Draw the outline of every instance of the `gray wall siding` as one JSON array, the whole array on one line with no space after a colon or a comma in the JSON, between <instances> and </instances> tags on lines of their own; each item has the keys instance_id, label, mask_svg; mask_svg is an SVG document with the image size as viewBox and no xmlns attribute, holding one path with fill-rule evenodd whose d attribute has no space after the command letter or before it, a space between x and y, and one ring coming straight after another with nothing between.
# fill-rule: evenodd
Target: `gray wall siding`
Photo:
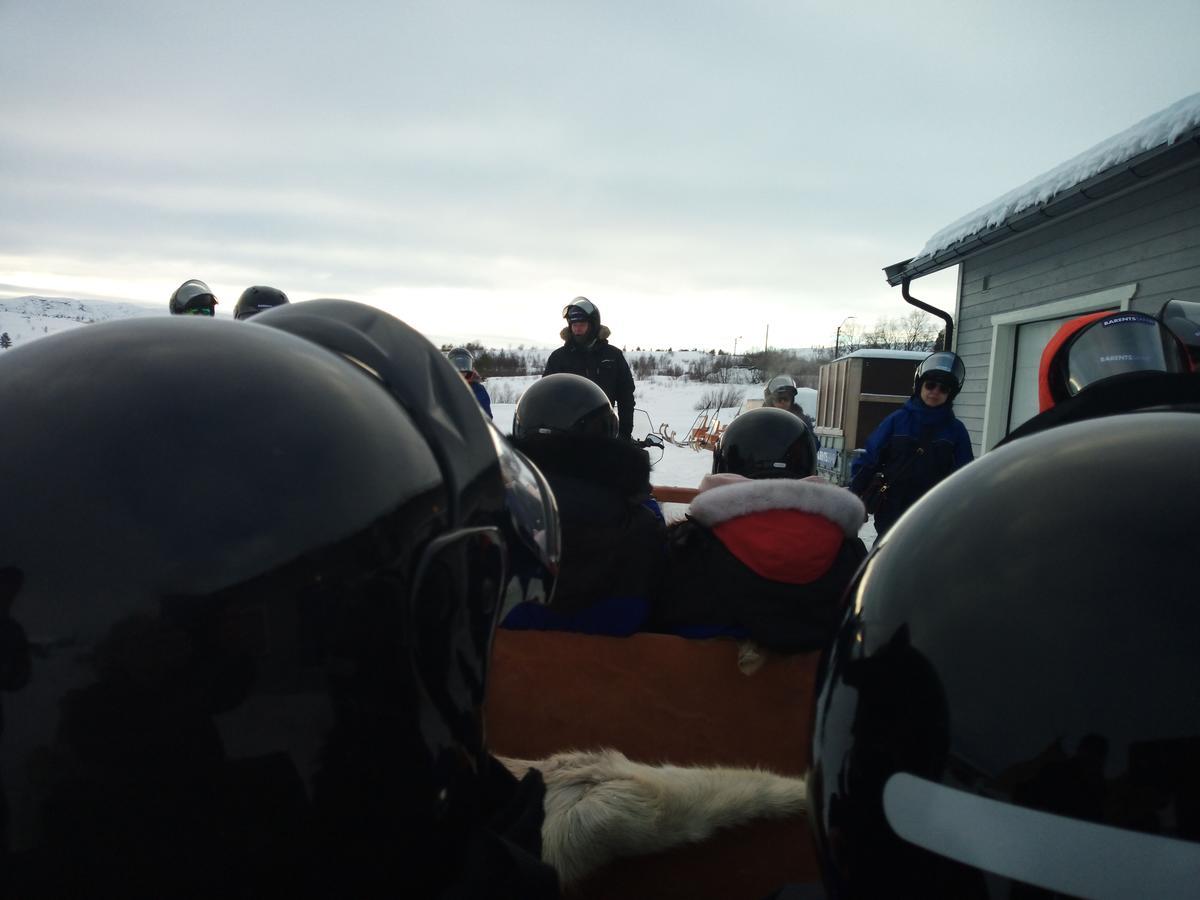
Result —
<instances>
[{"instance_id":1,"label":"gray wall siding","mask_svg":"<svg viewBox=\"0 0 1200 900\"><path fill-rule=\"evenodd\" d=\"M991 315L1037 306L1130 283L1138 284L1131 307L1153 314L1171 297L1200 300L1200 166L1193 166L1171 176L972 257L961 265L957 318L956 348L968 370L968 380L955 403L955 412L969 430L978 456L981 445L986 381L991 350Z\"/></svg>"}]
</instances>

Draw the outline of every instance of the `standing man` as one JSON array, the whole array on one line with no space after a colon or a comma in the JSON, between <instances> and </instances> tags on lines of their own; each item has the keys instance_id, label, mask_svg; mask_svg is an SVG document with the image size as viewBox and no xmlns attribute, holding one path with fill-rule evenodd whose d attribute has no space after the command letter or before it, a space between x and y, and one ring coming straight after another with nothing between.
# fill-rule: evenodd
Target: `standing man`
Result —
<instances>
[{"instance_id":1,"label":"standing man","mask_svg":"<svg viewBox=\"0 0 1200 900\"><path fill-rule=\"evenodd\" d=\"M621 351L608 343L610 328L601 325L599 310L589 299L579 296L563 309L563 317L568 323L561 333L565 345L555 350L548 359L542 376L565 372L582 376L595 383L603 390L610 403L616 404L618 415L618 437L629 439L632 433L634 402L634 381L630 368Z\"/></svg>"}]
</instances>

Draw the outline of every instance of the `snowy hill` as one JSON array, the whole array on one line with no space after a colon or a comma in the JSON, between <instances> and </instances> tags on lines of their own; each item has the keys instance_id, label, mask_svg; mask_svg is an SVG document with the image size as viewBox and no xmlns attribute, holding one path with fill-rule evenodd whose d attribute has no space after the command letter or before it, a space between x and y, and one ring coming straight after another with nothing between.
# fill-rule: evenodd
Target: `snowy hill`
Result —
<instances>
[{"instance_id":1,"label":"snowy hill","mask_svg":"<svg viewBox=\"0 0 1200 900\"><path fill-rule=\"evenodd\" d=\"M0 334L7 334L14 347L35 338L97 322L136 316L168 314L164 304L161 309L124 302L96 300L85 300L25 296L0 300Z\"/></svg>"}]
</instances>

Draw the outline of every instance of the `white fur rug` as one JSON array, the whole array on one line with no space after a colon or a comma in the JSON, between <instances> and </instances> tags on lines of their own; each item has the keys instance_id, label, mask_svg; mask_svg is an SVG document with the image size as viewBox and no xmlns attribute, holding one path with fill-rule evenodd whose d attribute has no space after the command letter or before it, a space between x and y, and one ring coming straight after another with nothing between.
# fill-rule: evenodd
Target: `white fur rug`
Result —
<instances>
[{"instance_id":1,"label":"white fur rug","mask_svg":"<svg viewBox=\"0 0 1200 900\"><path fill-rule=\"evenodd\" d=\"M754 769L662 765L652 766L632 761L614 749L592 751L568 751L537 761L499 758L513 774L522 777L531 767L541 771L546 785L545 816L542 830L543 860L555 868L564 886L577 882L613 859L655 853L685 844L703 841L720 829L764 818L778 819L805 813L807 796L804 781Z\"/></svg>"}]
</instances>

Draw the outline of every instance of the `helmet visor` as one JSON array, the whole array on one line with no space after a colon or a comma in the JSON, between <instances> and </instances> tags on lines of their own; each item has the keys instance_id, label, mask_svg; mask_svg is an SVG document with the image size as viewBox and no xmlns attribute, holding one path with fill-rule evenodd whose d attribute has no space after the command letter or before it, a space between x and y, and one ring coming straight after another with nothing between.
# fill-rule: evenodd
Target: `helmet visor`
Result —
<instances>
[{"instance_id":1,"label":"helmet visor","mask_svg":"<svg viewBox=\"0 0 1200 900\"><path fill-rule=\"evenodd\" d=\"M1093 384L1119 375L1141 372L1178 373L1188 370L1175 344L1175 337L1156 320L1144 314L1130 313L1100 319L1081 330L1068 345L1065 356L1065 381L1069 395L1074 396Z\"/></svg>"},{"instance_id":2,"label":"helmet visor","mask_svg":"<svg viewBox=\"0 0 1200 900\"><path fill-rule=\"evenodd\" d=\"M181 286L176 293L176 302L179 308L184 309L199 305L215 305L216 301L211 289L202 282L188 282Z\"/></svg>"},{"instance_id":3,"label":"helmet visor","mask_svg":"<svg viewBox=\"0 0 1200 900\"><path fill-rule=\"evenodd\" d=\"M515 569L526 589L518 600L547 603L551 601L561 558L561 529L556 501L549 484L542 473L526 457L507 442L497 427L490 423L489 431L496 449L505 490L508 523L518 542ZM540 591L534 584L535 580L542 584Z\"/></svg>"},{"instance_id":4,"label":"helmet visor","mask_svg":"<svg viewBox=\"0 0 1200 900\"><path fill-rule=\"evenodd\" d=\"M562 313L563 318L571 320L570 314L572 309L580 310L586 318L591 319L596 313L596 307L586 298L580 297L570 303L563 308ZM582 321L583 319L577 316L575 320Z\"/></svg>"},{"instance_id":5,"label":"helmet visor","mask_svg":"<svg viewBox=\"0 0 1200 900\"><path fill-rule=\"evenodd\" d=\"M464 349L452 350L448 356L449 361L461 372L470 372L473 367L473 359L470 353Z\"/></svg>"},{"instance_id":6,"label":"helmet visor","mask_svg":"<svg viewBox=\"0 0 1200 900\"><path fill-rule=\"evenodd\" d=\"M796 384L791 375L777 375L769 381L767 387L768 393L775 394L784 391L788 392L794 397L797 392Z\"/></svg>"},{"instance_id":7,"label":"helmet visor","mask_svg":"<svg viewBox=\"0 0 1200 900\"><path fill-rule=\"evenodd\" d=\"M962 361L954 352L942 351L931 355L921 362L917 372L917 382L922 381L933 376L941 376L945 383L953 387L961 387L965 377L965 367Z\"/></svg>"}]
</instances>

